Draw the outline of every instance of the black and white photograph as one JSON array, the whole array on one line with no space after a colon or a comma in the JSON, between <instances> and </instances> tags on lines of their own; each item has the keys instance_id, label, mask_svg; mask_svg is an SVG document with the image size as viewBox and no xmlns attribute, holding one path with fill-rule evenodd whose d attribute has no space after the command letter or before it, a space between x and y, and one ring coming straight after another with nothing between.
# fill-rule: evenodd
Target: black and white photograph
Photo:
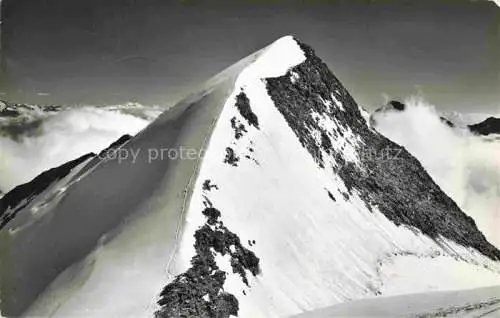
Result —
<instances>
[{"instance_id":1,"label":"black and white photograph","mask_svg":"<svg viewBox=\"0 0 500 318\"><path fill-rule=\"evenodd\" d=\"M0 317L51 318L285 318L500 317L500 1L467 0L0 0Z\"/></svg>"}]
</instances>

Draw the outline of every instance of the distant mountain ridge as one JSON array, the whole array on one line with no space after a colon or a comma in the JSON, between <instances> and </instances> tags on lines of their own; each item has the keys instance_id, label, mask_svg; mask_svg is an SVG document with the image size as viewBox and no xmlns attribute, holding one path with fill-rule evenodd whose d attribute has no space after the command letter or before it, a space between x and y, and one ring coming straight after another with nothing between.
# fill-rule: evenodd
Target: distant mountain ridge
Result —
<instances>
[{"instance_id":1,"label":"distant mountain ridge","mask_svg":"<svg viewBox=\"0 0 500 318\"><path fill-rule=\"evenodd\" d=\"M48 170L42 173L34 179L27 183L16 187L3 195L0 199L0 230L11 220L16 216L17 212L25 207L39 195L56 182L67 176L71 171L86 162L87 169L93 166L103 159L111 151L115 150L133 137L129 135L124 135L114 142L107 148L103 150L97 155L94 153L89 153L62 165Z\"/></svg>"},{"instance_id":2,"label":"distant mountain ridge","mask_svg":"<svg viewBox=\"0 0 500 318\"><path fill-rule=\"evenodd\" d=\"M0 117L17 117L22 115L28 112L57 112L63 109L63 106L55 105L36 105L17 103L0 100Z\"/></svg>"},{"instance_id":3,"label":"distant mountain ridge","mask_svg":"<svg viewBox=\"0 0 500 318\"><path fill-rule=\"evenodd\" d=\"M65 107L54 105L48 105L44 106L23 104L14 103L0 100L0 136L12 138L13 140L20 141L23 136L35 136L43 124L43 120L47 117L55 114L63 110Z\"/></svg>"},{"instance_id":4,"label":"distant mountain ridge","mask_svg":"<svg viewBox=\"0 0 500 318\"><path fill-rule=\"evenodd\" d=\"M460 126L465 124L469 131L474 134L486 136L491 135L500 134L500 118L496 118L491 116L480 122L475 124L457 123L453 121L459 119L455 118L450 118L445 114L439 117L442 122L448 126L452 128L456 126ZM372 115L370 120L372 124L375 124L376 119L374 118L378 115L389 112L394 111L403 111L406 109L406 105L400 101L392 100L385 105L375 110Z\"/></svg>"}]
</instances>

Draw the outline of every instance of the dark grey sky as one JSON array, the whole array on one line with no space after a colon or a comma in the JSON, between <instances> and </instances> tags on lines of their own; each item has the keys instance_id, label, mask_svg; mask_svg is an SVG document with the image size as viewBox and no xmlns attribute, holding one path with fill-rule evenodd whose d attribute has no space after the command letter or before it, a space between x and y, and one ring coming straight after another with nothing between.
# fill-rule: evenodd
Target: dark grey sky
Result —
<instances>
[{"instance_id":1,"label":"dark grey sky","mask_svg":"<svg viewBox=\"0 0 500 318\"><path fill-rule=\"evenodd\" d=\"M197 84L242 58L284 35L293 34L314 48L360 104L371 109L384 101L383 93L397 99L420 91L441 109L466 109L470 111L500 111L500 9L490 2L446 1L352 1L293 3L286 1L234 1L230 2L208 1L132 0L2 0L2 51L7 72L2 75L2 85L8 99L44 103L118 103L133 99L145 103L169 104L187 93ZM50 93L39 97L38 93Z\"/></svg>"}]
</instances>

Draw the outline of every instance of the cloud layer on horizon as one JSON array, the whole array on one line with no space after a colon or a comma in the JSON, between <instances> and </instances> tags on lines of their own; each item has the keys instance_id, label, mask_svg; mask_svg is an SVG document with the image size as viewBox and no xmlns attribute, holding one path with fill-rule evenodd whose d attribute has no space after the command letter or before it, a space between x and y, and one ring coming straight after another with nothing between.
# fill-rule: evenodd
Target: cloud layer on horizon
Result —
<instances>
[{"instance_id":1,"label":"cloud layer on horizon","mask_svg":"<svg viewBox=\"0 0 500 318\"><path fill-rule=\"evenodd\" d=\"M70 161L90 152L96 153L105 148L124 134L134 135L144 128L150 122L146 119L119 111L95 107L84 107L82 108L68 109L46 118L35 120L42 120L35 134L31 134L15 140L7 136L0 136L0 190L6 192L16 186L27 182L31 180L42 172Z\"/></svg>"}]
</instances>

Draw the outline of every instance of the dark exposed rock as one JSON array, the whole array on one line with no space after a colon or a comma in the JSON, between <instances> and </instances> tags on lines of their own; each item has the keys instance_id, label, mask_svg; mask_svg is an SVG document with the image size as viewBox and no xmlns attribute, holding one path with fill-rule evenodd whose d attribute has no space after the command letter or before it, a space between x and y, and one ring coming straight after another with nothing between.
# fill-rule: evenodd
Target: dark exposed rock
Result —
<instances>
[{"instance_id":1,"label":"dark exposed rock","mask_svg":"<svg viewBox=\"0 0 500 318\"><path fill-rule=\"evenodd\" d=\"M215 225L219 217L221 216L220 211L212 207L208 207L210 208L206 208L202 213L207 217L207 223L211 225Z\"/></svg>"},{"instance_id":2,"label":"dark exposed rock","mask_svg":"<svg viewBox=\"0 0 500 318\"><path fill-rule=\"evenodd\" d=\"M350 198L349 194L345 192L341 192L341 193L346 201L350 199Z\"/></svg>"},{"instance_id":3,"label":"dark exposed rock","mask_svg":"<svg viewBox=\"0 0 500 318\"><path fill-rule=\"evenodd\" d=\"M468 125L469 130L473 133L476 134L481 135L500 134L500 118L490 117L485 120L479 123L472 125Z\"/></svg>"},{"instance_id":4,"label":"dark exposed rock","mask_svg":"<svg viewBox=\"0 0 500 318\"><path fill-rule=\"evenodd\" d=\"M388 103L388 106L393 108L394 109L398 111L404 111L406 107L406 105L398 101L394 100L393 100Z\"/></svg>"},{"instance_id":5,"label":"dark exposed rock","mask_svg":"<svg viewBox=\"0 0 500 318\"><path fill-rule=\"evenodd\" d=\"M158 303L162 308L154 314L156 318L177 317L211 317L225 318L238 315L239 303L235 296L224 291L223 286L227 276L232 274L220 270L216 262L214 254L229 255L233 272L239 275L244 283L248 286L247 271L254 275L260 273L259 260L255 254L242 246L237 235L228 230L220 220L221 212L213 207L209 207L201 212L207 217L207 223L195 232L195 248L196 254L191 260L191 268L178 276L162 290Z\"/></svg>"},{"instance_id":6,"label":"dark exposed rock","mask_svg":"<svg viewBox=\"0 0 500 318\"><path fill-rule=\"evenodd\" d=\"M253 126L258 129L259 129L259 123L257 115L253 112L250 106L250 102L245 93L241 92L238 96L237 94L236 106L242 117L246 119L249 125Z\"/></svg>"},{"instance_id":7,"label":"dark exposed rock","mask_svg":"<svg viewBox=\"0 0 500 318\"><path fill-rule=\"evenodd\" d=\"M31 105L12 102L4 101L0 100L0 117L18 117L25 113L33 112L33 111L49 113L57 112L61 111L64 107L57 105Z\"/></svg>"},{"instance_id":8,"label":"dark exposed rock","mask_svg":"<svg viewBox=\"0 0 500 318\"><path fill-rule=\"evenodd\" d=\"M218 190L219 189L217 185L215 184L211 184L211 180L207 179L208 180L205 180L202 186L202 189L205 191L210 191L214 188Z\"/></svg>"},{"instance_id":9,"label":"dark exposed rock","mask_svg":"<svg viewBox=\"0 0 500 318\"><path fill-rule=\"evenodd\" d=\"M333 168L339 175L351 194L354 189L367 206L376 206L389 219L397 225L405 225L416 228L433 239L441 236L464 246L474 248L493 260L500 260L500 251L490 244L479 230L473 219L460 210L456 203L439 188L418 161L402 147L394 143L380 134L368 128L356 102L323 62L316 56L310 47L298 42L307 57L306 61L294 67L284 76L267 79L267 90L274 103L296 135L300 142L309 152L321 168L324 163L321 145L313 137L311 131L332 136L315 121L313 114L318 113L329 117L345 130L350 130L361 139L357 141L358 153L361 163L357 165L345 161L340 149L332 149L330 156L335 159L336 164ZM398 152L403 160L365 160L364 152L373 153L380 153L385 149L392 149ZM334 94L343 104L343 109L325 106L324 100L331 100L330 94ZM291 71L299 75L293 84L290 77Z\"/></svg>"},{"instance_id":10,"label":"dark exposed rock","mask_svg":"<svg viewBox=\"0 0 500 318\"><path fill-rule=\"evenodd\" d=\"M38 106L13 103L4 101L0 101L0 135L11 139L19 143L25 137L31 137L39 135L41 133L46 115L50 113L55 113L63 109L61 106L50 105L46 106Z\"/></svg>"},{"instance_id":11,"label":"dark exposed rock","mask_svg":"<svg viewBox=\"0 0 500 318\"><path fill-rule=\"evenodd\" d=\"M224 161L224 163L227 163L233 166L237 166L237 161L238 163L240 159L239 158L231 147L227 147L226 150L226 155Z\"/></svg>"},{"instance_id":12,"label":"dark exposed rock","mask_svg":"<svg viewBox=\"0 0 500 318\"><path fill-rule=\"evenodd\" d=\"M95 153L90 153L66 163L58 167L47 170L29 182L16 187L4 195L0 200L0 229L4 227L10 220L14 218L18 211L29 204L36 196L44 191L53 183L63 178L70 173L72 169L79 165L83 162L95 156ZM13 209L6 213L9 208Z\"/></svg>"},{"instance_id":13,"label":"dark exposed rock","mask_svg":"<svg viewBox=\"0 0 500 318\"><path fill-rule=\"evenodd\" d=\"M448 119L442 116L440 116L440 120L449 127L451 128L455 127L455 124Z\"/></svg>"},{"instance_id":14,"label":"dark exposed rock","mask_svg":"<svg viewBox=\"0 0 500 318\"><path fill-rule=\"evenodd\" d=\"M5 108L1 110L0 111L0 116L3 117L15 117L19 116L19 112L16 111L16 110L9 108Z\"/></svg>"},{"instance_id":15,"label":"dark exposed rock","mask_svg":"<svg viewBox=\"0 0 500 318\"><path fill-rule=\"evenodd\" d=\"M321 135L321 146L322 148L325 152L330 153L331 147L332 149L332 144L330 139L328 135L324 132L322 132Z\"/></svg>"},{"instance_id":16,"label":"dark exposed rock","mask_svg":"<svg viewBox=\"0 0 500 318\"><path fill-rule=\"evenodd\" d=\"M405 110L407 106L403 103L395 100L391 100L387 105L381 107L374 111L374 112L370 118L370 125L374 126L375 124L376 126L376 121L374 117L377 113L381 113L393 111L400 112ZM441 121L441 122L452 128L456 125L448 119L442 116L438 117Z\"/></svg>"},{"instance_id":17,"label":"dark exposed rock","mask_svg":"<svg viewBox=\"0 0 500 318\"><path fill-rule=\"evenodd\" d=\"M63 107L56 105L47 105L42 108L43 111L48 112L57 112L63 109L61 108Z\"/></svg>"},{"instance_id":18,"label":"dark exposed rock","mask_svg":"<svg viewBox=\"0 0 500 318\"><path fill-rule=\"evenodd\" d=\"M244 125L239 122L235 117L232 117L231 120L231 127L232 127L234 131L235 137L237 139L241 138L247 131Z\"/></svg>"}]
</instances>

